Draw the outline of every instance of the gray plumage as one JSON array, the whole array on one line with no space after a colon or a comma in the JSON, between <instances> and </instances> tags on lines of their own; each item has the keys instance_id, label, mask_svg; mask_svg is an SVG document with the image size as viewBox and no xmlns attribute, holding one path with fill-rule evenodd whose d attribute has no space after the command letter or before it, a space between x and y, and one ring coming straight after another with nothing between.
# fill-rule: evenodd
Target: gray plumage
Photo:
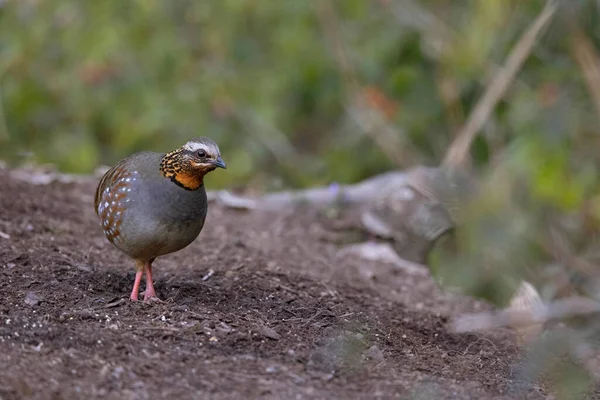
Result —
<instances>
[{"instance_id":1,"label":"gray plumage","mask_svg":"<svg viewBox=\"0 0 600 400\"><path fill-rule=\"evenodd\" d=\"M139 285L143 271L146 271L147 288L144 300L157 299L152 282L152 263L155 258L183 249L195 240L203 228L207 213L207 199L203 176L217 168L226 168L218 147L211 139L202 137L188 142L170 153L141 152L130 155L119 162L105 173L97 187L94 204L104 233L110 242L136 261L137 272L131 299L137 301Z\"/></svg>"},{"instance_id":2,"label":"gray plumage","mask_svg":"<svg viewBox=\"0 0 600 400\"><path fill-rule=\"evenodd\" d=\"M207 212L207 199L204 185L195 190L187 190L177 185L168 178L162 175L158 167L165 153L141 152L125 158L119 166L127 168L131 176L119 178L129 179L127 187L114 188L118 190L126 190L127 196L111 206L121 209L122 217L118 235L114 237L113 244L133 259L146 260L180 250L190 244L199 234L203 227Z\"/></svg>"}]
</instances>

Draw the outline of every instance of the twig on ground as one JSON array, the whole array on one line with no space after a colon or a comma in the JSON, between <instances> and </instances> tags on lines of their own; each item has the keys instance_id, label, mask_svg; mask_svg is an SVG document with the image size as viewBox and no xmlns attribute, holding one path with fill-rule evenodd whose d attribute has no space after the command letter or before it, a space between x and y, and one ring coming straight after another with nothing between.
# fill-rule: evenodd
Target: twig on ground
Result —
<instances>
[{"instance_id":1,"label":"twig on ground","mask_svg":"<svg viewBox=\"0 0 600 400\"><path fill-rule=\"evenodd\" d=\"M207 274L203 276L201 280L204 282L211 278L214 274L216 272L212 269L210 269Z\"/></svg>"}]
</instances>

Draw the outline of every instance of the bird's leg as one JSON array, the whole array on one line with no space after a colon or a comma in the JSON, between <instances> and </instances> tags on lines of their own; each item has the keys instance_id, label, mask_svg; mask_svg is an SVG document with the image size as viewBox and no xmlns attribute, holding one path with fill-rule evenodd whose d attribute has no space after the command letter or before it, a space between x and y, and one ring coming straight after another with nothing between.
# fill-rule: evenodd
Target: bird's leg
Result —
<instances>
[{"instance_id":1,"label":"bird's leg","mask_svg":"<svg viewBox=\"0 0 600 400\"><path fill-rule=\"evenodd\" d=\"M146 289L144 293L144 301L161 301L157 296L154 288L152 274L152 263L155 259L151 259L145 264L146 278Z\"/></svg>"},{"instance_id":2,"label":"bird's leg","mask_svg":"<svg viewBox=\"0 0 600 400\"><path fill-rule=\"evenodd\" d=\"M138 295L142 277L145 267L145 263L140 261L136 261L136 274L133 288L130 296L130 300L133 301L137 301L138 299Z\"/></svg>"}]
</instances>

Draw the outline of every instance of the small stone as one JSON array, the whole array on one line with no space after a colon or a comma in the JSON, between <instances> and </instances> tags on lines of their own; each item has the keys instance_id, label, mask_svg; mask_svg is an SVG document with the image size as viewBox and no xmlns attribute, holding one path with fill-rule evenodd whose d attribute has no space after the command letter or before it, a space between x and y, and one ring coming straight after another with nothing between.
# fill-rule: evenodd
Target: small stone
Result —
<instances>
[{"instance_id":1,"label":"small stone","mask_svg":"<svg viewBox=\"0 0 600 400\"><path fill-rule=\"evenodd\" d=\"M24 302L28 305L33 306L37 306L41 301L41 299L36 293L32 292L28 292L25 297Z\"/></svg>"},{"instance_id":2,"label":"small stone","mask_svg":"<svg viewBox=\"0 0 600 400\"><path fill-rule=\"evenodd\" d=\"M233 329L231 326L224 322L220 322L216 327L216 330L223 333L229 333L233 331Z\"/></svg>"},{"instance_id":3,"label":"small stone","mask_svg":"<svg viewBox=\"0 0 600 400\"><path fill-rule=\"evenodd\" d=\"M78 269L85 272L89 272L92 271L92 267L86 264L77 264L76 267Z\"/></svg>"},{"instance_id":4,"label":"small stone","mask_svg":"<svg viewBox=\"0 0 600 400\"><path fill-rule=\"evenodd\" d=\"M116 366L118 367L115 367L112 373L112 375L115 379L119 379L122 374L123 374L124 370L125 369L121 366Z\"/></svg>"},{"instance_id":5,"label":"small stone","mask_svg":"<svg viewBox=\"0 0 600 400\"><path fill-rule=\"evenodd\" d=\"M375 345L374 345L369 348L365 354L366 357L373 360L377 362L383 362L384 360L384 355L380 348L379 347Z\"/></svg>"},{"instance_id":6,"label":"small stone","mask_svg":"<svg viewBox=\"0 0 600 400\"><path fill-rule=\"evenodd\" d=\"M301 384L305 383L306 380L302 377L298 375L293 373L289 373L288 375L292 380L295 384Z\"/></svg>"},{"instance_id":7,"label":"small stone","mask_svg":"<svg viewBox=\"0 0 600 400\"><path fill-rule=\"evenodd\" d=\"M263 336L273 340L278 340L282 337L275 330L269 327L263 325L259 325L257 329L257 333L261 334Z\"/></svg>"}]
</instances>

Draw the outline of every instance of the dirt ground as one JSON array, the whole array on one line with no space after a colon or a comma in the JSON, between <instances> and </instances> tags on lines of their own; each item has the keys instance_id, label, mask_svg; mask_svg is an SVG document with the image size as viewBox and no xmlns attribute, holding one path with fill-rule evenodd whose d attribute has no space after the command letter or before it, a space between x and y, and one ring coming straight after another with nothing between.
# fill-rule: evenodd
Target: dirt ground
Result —
<instances>
[{"instance_id":1,"label":"dirt ground","mask_svg":"<svg viewBox=\"0 0 600 400\"><path fill-rule=\"evenodd\" d=\"M483 309L487 306L463 297L442 292L430 277L409 276L383 265L338 256L339 245L325 239L333 221L312 209L283 214L236 211L211 204L206 225L198 240L180 252L155 261L156 289L164 304L131 303L128 299L134 276L133 264L102 236L92 205L96 181L34 185L12 178L8 170L0 170L0 246L0 399L130 399L187 398L346 399L550 399L543 387L521 381L518 373L521 357L509 330L486 335L455 335L445 329L449 317L462 311Z\"/></svg>"}]
</instances>

